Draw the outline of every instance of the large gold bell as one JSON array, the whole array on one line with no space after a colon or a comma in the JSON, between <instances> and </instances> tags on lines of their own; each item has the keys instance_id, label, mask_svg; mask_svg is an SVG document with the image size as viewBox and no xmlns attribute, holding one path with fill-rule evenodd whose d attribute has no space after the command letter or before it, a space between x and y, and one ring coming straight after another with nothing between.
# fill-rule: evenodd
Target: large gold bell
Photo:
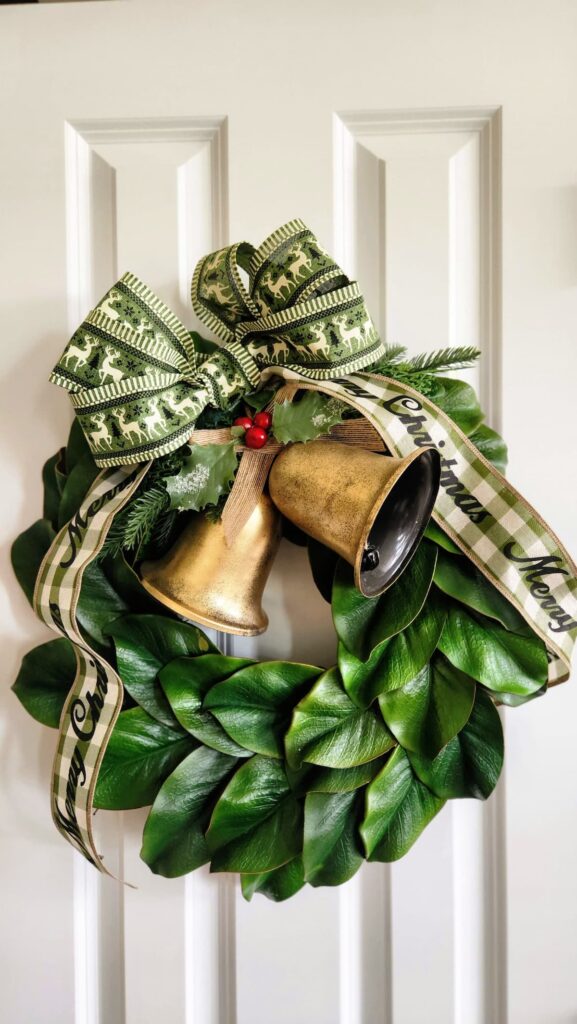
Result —
<instances>
[{"instance_id":1,"label":"large gold bell","mask_svg":"<svg viewBox=\"0 0 577 1024\"><path fill-rule=\"evenodd\" d=\"M280 516L268 496L263 494L251 515L230 546L226 545L222 523L213 523L200 513L192 519L169 552L157 561L142 563L141 572L143 586L161 603L186 618L224 632L247 636L260 634L267 628L268 618L262 608L262 595L280 540Z\"/></svg>"},{"instance_id":2,"label":"large gold bell","mask_svg":"<svg viewBox=\"0 0 577 1024\"><path fill-rule=\"evenodd\" d=\"M272 499L283 514L302 530L337 553L354 567L354 584L365 597L375 597L385 590L399 577L414 553L430 518L438 490L440 475L440 456L435 448L420 448L406 458L388 457L341 443L326 441L293 444L283 450L275 460L269 476L269 489Z\"/></svg>"}]
</instances>

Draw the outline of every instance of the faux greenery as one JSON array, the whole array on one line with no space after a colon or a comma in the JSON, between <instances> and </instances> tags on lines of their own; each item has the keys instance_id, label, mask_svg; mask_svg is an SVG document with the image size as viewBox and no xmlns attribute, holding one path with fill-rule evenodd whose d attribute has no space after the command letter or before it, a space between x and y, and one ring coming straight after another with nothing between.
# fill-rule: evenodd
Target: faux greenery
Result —
<instances>
[{"instance_id":1,"label":"faux greenery","mask_svg":"<svg viewBox=\"0 0 577 1024\"><path fill-rule=\"evenodd\" d=\"M304 885L338 885L350 878L365 860L392 861L404 855L449 798L488 797L496 785L503 763L503 734L495 702L518 704L537 696L547 684L547 659L544 647L517 612L433 523L404 575L379 598L366 599L354 588L351 569L315 541L309 544L311 567L320 594L331 602L335 633L335 665L327 667L287 662L256 662L222 655L201 630L166 611L142 589L136 571L141 556L166 549L191 512L203 506L217 509L234 476L236 459L232 443L216 451L184 449L155 463L138 492L116 521L100 559L85 573L77 617L88 640L114 663L125 685L125 702L104 758L96 793L96 806L113 809L149 806L141 854L153 872L173 878L210 861L212 871L238 871L247 900L257 891L276 901L291 897ZM13 568L29 601L39 564L59 527L77 510L96 473L78 427L73 426L67 446L45 463L43 517L17 539L13 548ZM436 372L474 358L472 350L450 350L433 357L405 360L403 350L391 349L380 371L422 386L500 469L507 454L501 438L482 424L482 414L472 388ZM26 654L13 689L28 712L45 726L56 727L76 668L71 643L58 638ZM314 416L333 423L343 413L316 394L277 412L274 426L282 441L315 434Z\"/></svg>"}]
</instances>

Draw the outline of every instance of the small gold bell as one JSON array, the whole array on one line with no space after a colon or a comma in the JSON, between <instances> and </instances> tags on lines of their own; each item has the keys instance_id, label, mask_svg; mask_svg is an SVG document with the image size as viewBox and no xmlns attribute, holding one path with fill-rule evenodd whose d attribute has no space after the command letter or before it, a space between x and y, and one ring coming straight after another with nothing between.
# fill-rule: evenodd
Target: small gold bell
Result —
<instances>
[{"instance_id":1,"label":"small gold bell","mask_svg":"<svg viewBox=\"0 0 577 1024\"><path fill-rule=\"evenodd\" d=\"M414 553L430 518L438 490L440 475L440 456L435 448L421 448L405 458L388 457L330 440L294 444L284 449L275 460L269 476L270 496L281 512L302 530L337 553L354 567L354 584L366 598L378 596L399 577Z\"/></svg>"},{"instance_id":2,"label":"small gold bell","mask_svg":"<svg viewBox=\"0 0 577 1024\"><path fill-rule=\"evenodd\" d=\"M142 563L141 572L143 586L161 603L186 618L224 632L247 636L258 635L267 629L268 618L262 608L262 595L280 540L280 516L268 496L263 494L251 515L229 547L226 543L222 523L213 523L201 513L193 518L167 554L157 561Z\"/></svg>"}]
</instances>

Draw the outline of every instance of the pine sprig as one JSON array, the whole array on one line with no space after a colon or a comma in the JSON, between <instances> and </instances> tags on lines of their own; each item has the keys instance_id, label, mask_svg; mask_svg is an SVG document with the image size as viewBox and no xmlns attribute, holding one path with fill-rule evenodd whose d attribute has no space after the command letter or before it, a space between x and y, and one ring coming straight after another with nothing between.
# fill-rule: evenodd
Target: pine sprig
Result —
<instances>
[{"instance_id":1,"label":"pine sprig","mask_svg":"<svg viewBox=\"0 0 577 1024\"><path fill-rule=\"evenodd\" d=\"M426 352L410 358L405 365L413 370L431 373L437 373L470 367L475 363L481 353L475 346L450 347L431 352Z\"/></svg>"}]
</instances>

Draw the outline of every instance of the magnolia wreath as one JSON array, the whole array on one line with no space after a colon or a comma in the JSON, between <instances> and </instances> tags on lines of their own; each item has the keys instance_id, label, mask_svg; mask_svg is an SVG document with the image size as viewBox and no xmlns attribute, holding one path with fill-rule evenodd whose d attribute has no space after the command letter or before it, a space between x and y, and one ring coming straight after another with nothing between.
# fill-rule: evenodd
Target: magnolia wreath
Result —
<instances>
[{"instance_id":1,"label":"magnolia wreath","mask_svg":"<svg viewBox=\"0 0 577 1024\"><path fill-rule=\"evenodd\" d=\"M94 810L148 807L141 856L153 872L173 878L209 862L213 871L239 872L244 895L286 900L302 887L343 884L366 860L390 862L404 855L448 799L490 796L503 763L503 734L497 704L518 706L567 678L577 629L576 568L552 531L505 479L506 447L486 424L472 386L445 373L473 363L479 352L461 347L409 358L403 348L381 343L360 292L300 220L275 231L258 249L243 242L201 259L192 281L192 306L216 341L190 330L133 274L124 275L79 326L50 377L69 392L76 415L67 444L44 465L44 515L13 543L13 570L36 613L58 636L26 654L13 689L30 715L59 732L51 789L53 820L64 837L99 870L106 871L91 829ZM327 667L284 661L257 661L223 654L213 640L230 633L256 634L267 626L260 599L281 530L290 542L307 546L314 581L333 612L336 663ZM194 621L217 629L209 637Z\"/></svg>"}]
</instances>

